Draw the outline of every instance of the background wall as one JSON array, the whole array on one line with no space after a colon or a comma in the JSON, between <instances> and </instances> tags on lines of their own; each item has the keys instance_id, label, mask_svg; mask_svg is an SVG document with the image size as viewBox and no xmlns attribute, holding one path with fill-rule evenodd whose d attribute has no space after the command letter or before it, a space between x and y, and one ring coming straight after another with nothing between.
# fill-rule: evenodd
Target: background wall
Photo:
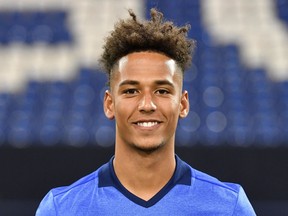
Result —
<instances>
[{"instance_id":1,"label":"background wall","mask_svg":"<svg viewBox=\"0 0 288 216\"><path fill-rule=\"evenodd\" d=\"M97 168L113 155L114 135L114 122L107 120L102 111L102 100L105 89L106 76L100 69L97 61L101 53L103 39L113 27L114 22L120 18L128 17L127 9L131 7L140 18L149 17L149 9L156 6L164 13L165 17L179 25L191 23L191 30L189 36L197 41L197 48L191 68L186 72L184 86L190 93L191 112L187 118L180 121L176 136L177 153L195 168L209 173L224 181L238 182L243 185L256 210L258 215L287 215L288 197L288 77L288 0L282 0L206 0L182 0L178 1L146 0L139 1L129 0L83 0L79 1L37 0L0 0L0 190L0 215L33 215L41 199L53 187L69 184Z\"/></svg>"}]
</instances>

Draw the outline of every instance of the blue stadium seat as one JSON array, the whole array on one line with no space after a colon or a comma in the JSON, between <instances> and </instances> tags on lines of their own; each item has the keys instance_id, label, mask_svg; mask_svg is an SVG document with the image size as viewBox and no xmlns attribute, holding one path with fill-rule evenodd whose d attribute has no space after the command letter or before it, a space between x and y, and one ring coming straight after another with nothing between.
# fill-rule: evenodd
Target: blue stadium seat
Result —
<instances>
[{"instance_id":1,"label":"blue stadium seat","mask_svg":"<svg viewBox=\"0 0 288 216\"><path fill-rule=\"evenodd\" d=\"M282 20L288 27L288 1L286 0L277 0L275 1L277 12L279 13L277 13L280 19L282 19Z\"/></svg>"},{"instance_id":2,"label":"blue stadium seat","mask_svg":"<svg viewBox=\"0 0 288 216\"><path fill-rule=\"evenodd\" d=\"M255 145L260 146L274 146L276 142L287 146L288 134L288 82L277 83L270 80L264 68L250 69L242 63L240 52L240 47L234 44L220 45L215 43L203 20L200 0L182 0L178 1L152 0L146 0L146 15L150 17L149 8L157 6L164 14L167 19L172 19L176 24L183 25L191 22L191 30L188 35L197 40L197 49L193 59L192 67L185 74L184 88L189 91L191 110L187 118L180 120L176 135L177 145L189 146L198 144L212 146L224 145L245 146ZM79 65L79 74L71 81L59 81L47 82L29 81L24 91L16 94L0 94L0 145L8 142L17 147L24 147L36 143L45 146L51 146L63 144L80 147L97 143L102 146L112 146L114 139L114 121L108 121L103 112L102 104L107 78L100 70ZM53 46L65 43L73 43L73 36L67 24L69 11L60 10L34 11L0 11L0 44L8 47L11 43L18 42L33 46L36 42L44 42L48 46ZM278 15L282 22L288 24L288 0L276 0L275 5Z\"/></svg>"},{"instance_id":3,"label":"blue stadium seat","mask_svg":"<svg viewBox=\"0 0 288 216\"><path fill-rule=\"evenodd\" d=\"M19 11L0 11L0 44L4 44L16 42L21 42L27 44L31 44L39 42L44 42L49 44L70 43L73 39L71 34L66 23L67 15L65 11L58 11L47 11L46 12L34 11L25 12Z\"/></svg>"}]
</instances>

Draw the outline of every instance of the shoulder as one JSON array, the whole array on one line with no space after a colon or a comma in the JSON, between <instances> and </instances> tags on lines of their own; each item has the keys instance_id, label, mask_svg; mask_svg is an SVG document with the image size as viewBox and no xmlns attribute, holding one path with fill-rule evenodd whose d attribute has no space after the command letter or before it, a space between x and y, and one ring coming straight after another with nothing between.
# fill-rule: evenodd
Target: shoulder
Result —
<instances>
[{"instance_id":1,"label":"shoulder","mask_svg":"<svg viewBox=\"0 0 288 216\"><path fill-rule=\"evenodd\" d=\"M54 188L48 192L41 202L37 210L37 215L46 215L47 212L60 212L64 209L65 210L71 209L71 204L77 200L78 204L86 206L87 202L92 195L94 193L98 190L99 174L101 171L108 164L105 164L95 171L83 177L72 184L68 186ZM46 214L42 214L43 211Z\"/></svg>"},{"instance_id":2,"label":"shoulder","mask_svg":"<svg viewBox=\"0 0 288 216\"><path fill-rule=\"evenodd\" d=\"M210 192L211 193L215 191L221 190L226 191L237 196L241 188L242 187L238 184L227 182L223 182L212 176L208 174L193 168L188 164L184 161L177 157L177 169L181 174L181 178L187 179L186 180L187 186L189 185L191 190L192 188L193 190L193 194L195 190L198 191L202 191L206 190Z\"/></svg>"},{"instance_id":3,"label":"shoulder","mask_svg":"<svg viewBox=\"0 0 288 216\"><path fill-rule=\"evenodd\" d=\"M98 184L98 179L100 167L99 169L83 177L70 185L54 188L50 191L53 195L54 197L58 197L63 195L69 193L69 194L82 191L83 193L84 191L82 190L88 189L91 187L93 187Z\"/></svg>"},{"instance_id":4,"label":"shoulder","mask_svg":"<svg viewBox=\"0 0 288 216\"><path fill-rule=\"evenodd\" d=\"M36 212L36 216L49 215L77 215L84 211L88 209L89 203L94 194L98 194L99 176L102 170L107 168L108 164L103 164L100 168L93 172L83 177L72 184L68 186L54 188L48 192L41 202Z\"/></svg>"},{"instance_id":5,"label":"shoulder","mask_svg":"<svg viewBox=\"0 0 288 216\"><path fill-rule=\"evenodd\" d=\"M58 197L68 193L70 195L73 193L80 192L84 193L87 189L91 189L91 187L93 187L98 186L99 178L99 176L101 172L101 170L108 166L107 164L104 164L95 171L85 176L84 176L73 183L67 186L65 186L54 188L50 191L54 196L54 197Z\"/></svg>"},{"instance_id":6,"label":"shoulder","mask_svg":"<svg viewBox=\"0 0 288 216\"><path fill-rule=\"evenodd\" d=\"M192 177L191 186L193 190L194 195L196 195L198 200L203 201L209 206L213 207L221 211L221 208L225 212L231 211L231 215L255 215L253 208L242 186L238 184L229 182L223 182L212 176L192 168L191 167Z\"/></svg>"},{"instance_id":7,"label":"shoulder","mask_svg":"<svg viewBox=\"0 0 288 216\"><path fill-rule=\"evenodd\" d=\"M189 179L189 181L186 180L186 187L180 187L185 190L190 190L185 193L189 192L190 196L194 197L201 200L202 198L210 200L214 202L216 200L225 200L226 203L229 202L233 203L236 200L241 189L241 186L238 184L226 182L223 182L212 176L208 174L195 169L185 162L180 160L178 160L182 170L186 171L181 173L188 173L184 175L185 179Z\"/></svg>"},{"instance_id":8,"label":"shoulder","mask_svg":"<svg viewBox=\"0 0 288 216\"><path fill-rule=\"evenodd\" d=\"M230 193L238 194L241 187L240 185L235 183L225 182L221 181L214 177L208 174L195 169L191 168L192 172L192 182L193 180L200 184L204 186L209 186L215 188L226 190L232 192Z\"/></svg>"}]
</instances>

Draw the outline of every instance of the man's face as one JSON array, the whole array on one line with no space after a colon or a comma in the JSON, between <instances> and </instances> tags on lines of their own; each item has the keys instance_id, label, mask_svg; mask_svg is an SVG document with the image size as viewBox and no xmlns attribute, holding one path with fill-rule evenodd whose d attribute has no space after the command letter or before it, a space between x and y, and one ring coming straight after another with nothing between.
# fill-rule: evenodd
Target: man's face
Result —
<instances>
[{"instance_id":1,"label":"man's face","mask_svg":"<svg viewBox=\"0 0 288 216\"><path fill-rule=\"evenodd\" d=\"M153 52L136 52L128 55L120 59L113 72L111 80L111 90L106 92L104 100L104 108L106 116L111 119L115 117L116 123L116 145L126 145L144 151L150 152L168 144L174 145L176 127L179 117L186 117L189 110L188 94L186 91L182 93L182 74L175 61L164 55Z\"/></svg>"}]
</instances>

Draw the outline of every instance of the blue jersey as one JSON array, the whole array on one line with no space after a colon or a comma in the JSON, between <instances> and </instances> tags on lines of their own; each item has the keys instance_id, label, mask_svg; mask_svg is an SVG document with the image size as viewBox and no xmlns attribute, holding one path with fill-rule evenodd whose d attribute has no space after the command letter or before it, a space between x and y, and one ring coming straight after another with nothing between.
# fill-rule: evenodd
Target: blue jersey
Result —
<instances>
[{"instance_id":1,"label":"blue jersey","mask_svg":"<svg viewBox=\"0 0 288 216\"><path fill-rule=\"evenodd\" d=\"M129 192L119 181L114 171L113 164L113 158L107 163L91 174L86 176L69 186L52 189L44 198L37 209L36 216L94 216L98 215L105 216L122 215L128 216L145 215L149 216L154 215L166 216L171 215L175 216L188 215L211 215L215 216L220 215L249 216L256 215L242 187L236 184L230 183L224 183L206 174L196 170L176 156L176 168L172 178L169 181L156 195L147 201L140 198Z\"/></svg>"}]
</instances>

